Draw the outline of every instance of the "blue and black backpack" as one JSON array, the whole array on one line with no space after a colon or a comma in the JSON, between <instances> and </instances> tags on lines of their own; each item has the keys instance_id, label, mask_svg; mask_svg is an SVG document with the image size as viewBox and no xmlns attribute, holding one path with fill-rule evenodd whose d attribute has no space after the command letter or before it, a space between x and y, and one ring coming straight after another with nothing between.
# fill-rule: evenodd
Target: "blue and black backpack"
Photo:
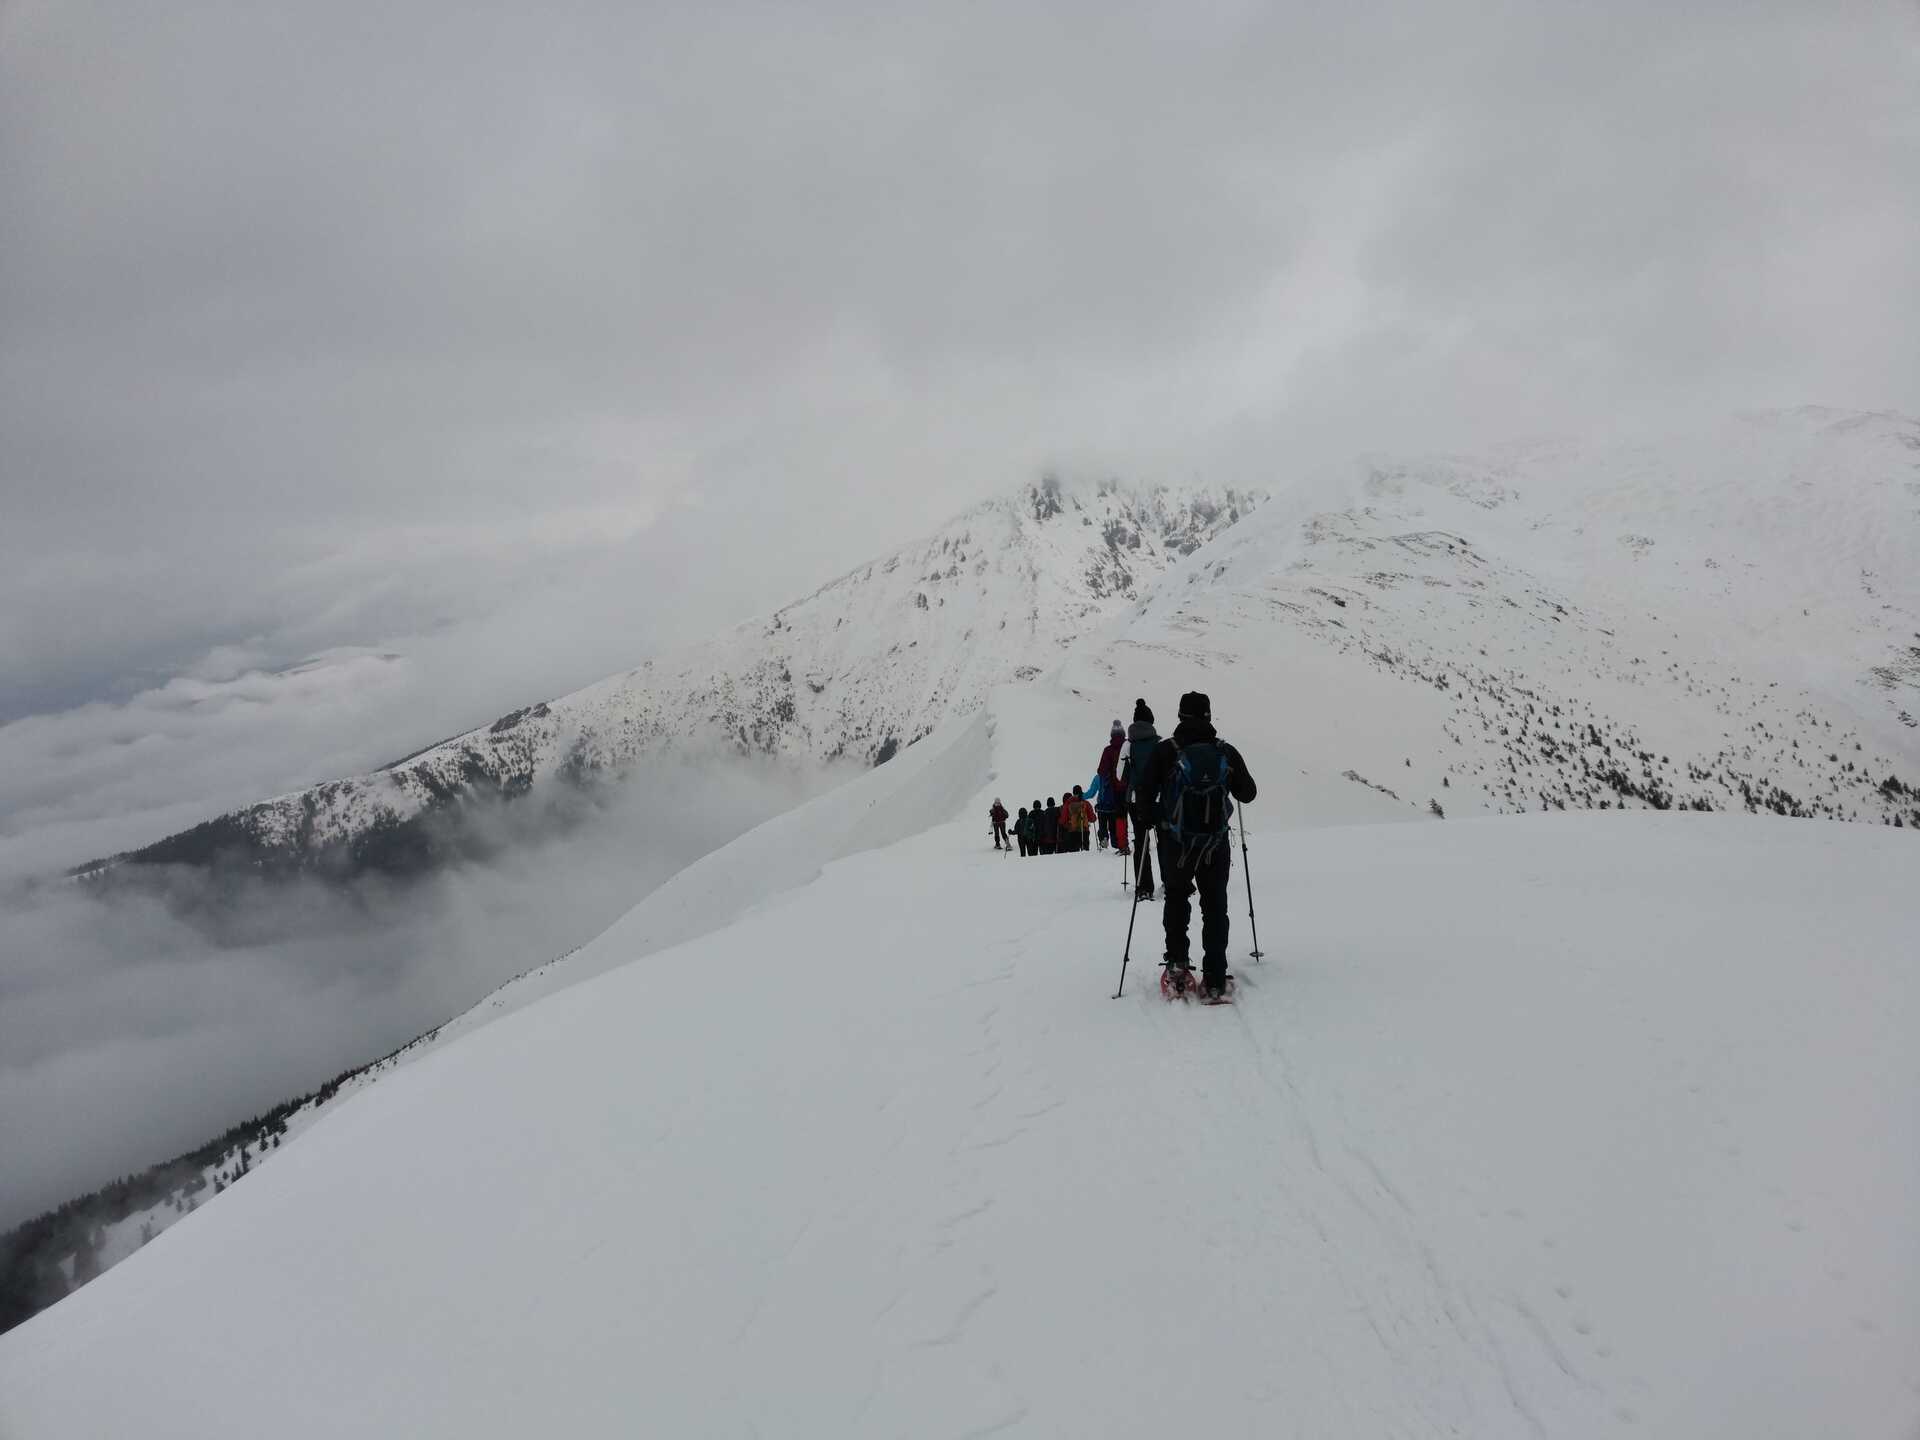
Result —
<instances>
[{"instance_id":1,"label":"blue and black backpack","mask_svg":"<svg viewBox=\"0 0 1920 1440\"><path fill-rule=\"evenodd\" d=\"M1165 785L1160 809L1162 826L1173 839L1182 842L1204 843L1227 835L1233 811L1228 785L1230 763L1225 749L1212 741L1198 741L1180 748Z\"/></svg>"}]
</instances>

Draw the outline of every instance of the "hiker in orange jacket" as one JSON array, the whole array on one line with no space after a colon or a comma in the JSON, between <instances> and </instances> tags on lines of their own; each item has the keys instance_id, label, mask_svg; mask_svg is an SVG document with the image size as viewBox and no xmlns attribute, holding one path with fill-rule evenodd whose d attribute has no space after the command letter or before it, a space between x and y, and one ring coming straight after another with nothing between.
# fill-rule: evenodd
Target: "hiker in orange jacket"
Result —
<instances>
[{"instance_id":1,"label":"hiker in orange jacket","mask_svg":"<svg viewBox=\"0 0 1920 1440\"><path fill-rule=\"evenodd\" d=\"M1083 797L1081 786L1075 786L1071 794L1064 796L1061 811L1061 827L1069 836L1068 842L1061 848L1071 851L1087 849L1093 812L1091 804Z\"/></svg>"}]
</instances>

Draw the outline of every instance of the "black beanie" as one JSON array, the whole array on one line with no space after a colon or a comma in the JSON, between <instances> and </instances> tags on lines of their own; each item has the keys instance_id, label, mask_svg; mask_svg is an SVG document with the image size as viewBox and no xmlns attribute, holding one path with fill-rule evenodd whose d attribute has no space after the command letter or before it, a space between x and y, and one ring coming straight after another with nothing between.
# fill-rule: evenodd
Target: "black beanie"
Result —
<instances>
[{"instance_id":1,"label":"black beanie","mask_svg":"<svg viewBox=\"0 0 1920 1440\"><path fill-rule=\"evenodd\" d=\"M1188 692L1180 698L1178 713L1180 719L1210 720L1210 701L1208 696L1201 692Z\"/></svg>"},{"instance_id":2,"label":"black beanie","mask_svg":"<svg viewBox=\"0 0 1920 1440\"><path fill-rule=\"evenodd\" d=\"M1145 723L1150 725L1154 723L1154 714L1143 699L1137 699L1133 713L1133 720L1138 723Z\"/></svg>"}]
</instances>

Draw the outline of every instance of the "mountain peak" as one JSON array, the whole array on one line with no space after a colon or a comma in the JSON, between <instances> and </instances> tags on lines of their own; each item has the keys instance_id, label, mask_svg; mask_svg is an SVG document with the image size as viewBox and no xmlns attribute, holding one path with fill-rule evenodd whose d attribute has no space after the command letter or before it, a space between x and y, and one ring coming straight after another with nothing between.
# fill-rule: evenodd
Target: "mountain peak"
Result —
<instances>
[{"instance_id":1,"label":"mountain peak","mask_svg":"<svg viewBox=\"0 0 1920 1440\"><path fill-rule=\"evenodd\" d=\"M201 863L236 852L253 863L407 871L436 864L438 824L473 796L517 797L563 783L615 776L651 754L762 755L804 766L883 763L945 720L980 708L995 685L1023 682L1049 668L1072 643L1138 598L1162 575L1265 500L1264 493L1193 485L1135 485L1112 479L1070 481L1051 474L959 514L932 533L850 571L788 606L574 692L521 708L369 774L332 781L229 813L121 858L141 863Z\"/></svg>"}]
</instances>

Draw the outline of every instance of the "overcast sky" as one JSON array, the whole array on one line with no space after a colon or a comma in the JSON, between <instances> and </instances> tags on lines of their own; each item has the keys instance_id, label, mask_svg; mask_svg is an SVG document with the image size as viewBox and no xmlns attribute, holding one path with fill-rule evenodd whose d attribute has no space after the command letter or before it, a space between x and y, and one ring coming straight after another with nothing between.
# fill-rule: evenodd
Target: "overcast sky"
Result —
<instances>
[{"instance_id":1,"label":"overcast sky","mask_svg":"<svg viewBox=\"0 0 1920 1440\"><path fill-rule=\"evenodd\" d=\"M1275 483L1300 462L1342 450L1449 446L1684 413L1805 402L1920 409L1920 14L1913 5L1750 0L1254 5L434 4L0 2L0 723L0 872L144 841L229 804L378 761L782 600L1050 463Z\"/></svg>"}]
</instances>

